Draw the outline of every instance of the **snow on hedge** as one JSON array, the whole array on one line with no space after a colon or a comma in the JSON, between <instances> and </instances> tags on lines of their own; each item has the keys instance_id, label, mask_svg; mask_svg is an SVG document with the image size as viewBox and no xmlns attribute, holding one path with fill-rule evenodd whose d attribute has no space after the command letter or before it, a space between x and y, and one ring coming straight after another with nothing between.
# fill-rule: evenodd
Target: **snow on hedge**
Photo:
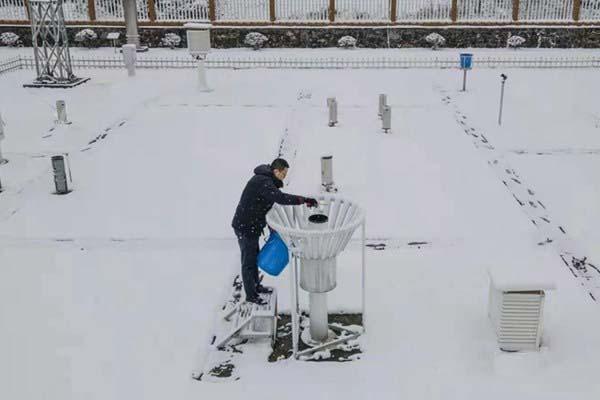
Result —
<instances>
[{"instance_id":1,"label":"snow on hedge","mask_svg":"<svg viewBox=\"0 0 600 400\"><path fill-rule=\"evenodd\" d=\"M338 40L338 47L342 48L351 49L356 48L357 41L354 37L350 36L344 36Z\"/></svg>"},{"instance_id":2,"label":"snow on hedge","mask_svg":"<svg viewBox=\"0 0 600 400\"><path fill-rule=\"evenodd\" d=\"M264 35L258 32L251 32L246 35L244 42L247 46L251 47L255 50L259 50L259 49L264 47L264 45L268 40L268 38Z\"/></svg>"},{"instance_id":3,"label":"snow on hedge","mask_svg":"<svg viewBox=\"0 0 600 400\"><path fill-rule=\"evenodd\" d=\"M78 32L75 36L75 41L80 43L87 47L91 47L98 38L97 34L91 29L86 28Z\"/></svg>"},{"instance_id":4,"label":"snow on hedge","mask_svg":"<svg viewBox=\"0 0 600 400\"><path fill-rule=\"evenodd\" d=\"M16 46L20 44L20 37L16 34L12 32L5 32L0 35L0 43L5 46Z\"/></svg>"},{"instance_id":5,"label":"snow on hedge","mask_svg":"<svg viewBox=\"0 0 600 400\"><path fill-rule=\"evenodd\" d=\"M181 37L175 33L166 33L162 39L161 40L161 45L173 49L177 47L181 44Z\"/></svg>"},{"instance_id":6,"label":"snow on hedge","mask_svg":"<svg viewBox=\"0 0 600 400\"><path fill-rule=\"evenodd\" d=\"M431 46L433 50L435 50L445 45L446 41L444 37L443 36L435 32L430 34L425 37L425 41Z\"/></svg>"},{"instance_id":7,"label":"snow on hedge","mask_svg":"<svg viewBox=\"0 0 600 400\"><path fill-rule=\"evenodd\" d=\"M522 37L517 35L513 35L508 38L507 43L507 47L516 48L518 48L522 46L526 41L527 40Z\"/></svg>"}]
</instances>

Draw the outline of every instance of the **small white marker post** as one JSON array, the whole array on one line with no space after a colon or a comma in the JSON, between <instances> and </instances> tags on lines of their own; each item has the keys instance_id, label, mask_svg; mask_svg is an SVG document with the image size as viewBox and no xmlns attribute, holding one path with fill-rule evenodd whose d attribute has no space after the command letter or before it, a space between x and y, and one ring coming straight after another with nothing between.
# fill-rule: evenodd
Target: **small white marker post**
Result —
<instances>
[{"instance_id":1,"label":"small white marker post","mask_svg":"<svg viewBox=\"0 0 600 400\"><path fill-rule=\"evenodd\" d=\"M5 124L2 118L1 113L0 116L0 165L5 164L9 161L8 160L3 158L2 154L1 143L5 138L4 128ZM0 186L0 192L1 190L1 184Z\"/></svg>"},{"instance_id":2,"label":"small white marker post","mask_svg":"<svg viewBox=\"0 0 600 400\"><path fill-rule=\"evenodd\" d=\"M382 118L382 129L383 129L385 133L390 133L391 129L391 108L389 105L385 105L383 109Z\"/></svg>"},{"instance_id":3,"label":"small white marker post","mask_svg":"<svg viewBox=\"0 0 600 400\"><path fill-rule=\"evenodd\" d=\"M503 74L501 74L501 88L500 103L499 108L498 125L501 126L502 122L503 103L505 83L507 79L507 75Z\"/></svg>"},{"instance_id":4,"label":"small white marker post","mask_svg":"<svg viewBox=\"0 0 600 400\"><path fill-rule=\"evenodd\" d=\"M66 107L66 102L63 100L58 100L56 103L57 118L56 122L57 124L70 125L71 123L72 122L68 121Z\"/></svg>"},{"instance_id":5,"label":"small white marker post","mask_svg":"<svg viewBox=\"0 0 600 400\"><path fill-rule=\"evenodd\" d=\"M384 107L387 105L387 95L385 94L380 94L379 97L378 110L378 114L379 118L382 118L383 112Z\"/></svg>"},{"instance_id":6,"label":"small white marker post","mask_svg":"<svg viewBox=\"0 0 600 400\"><path fill-rule=\"evenodd\" d=\"M122 52L125 66L128 72L128 76L132 77L136 75L136 70L137 48L135 44L127 44L122 46Z\"/></svg>"},{"instance_id":7,"label":"small white marker post","mask_svg":"<svg viewBox=\"0 0 600 400\"><path fill-rule=\"evenodd\" d=\"M335 97L327 98L327 102L329 114L329 121L328 126L330 127L334 127L338 122L338 108L337 101Z\"/></svg>"}]
</instances>

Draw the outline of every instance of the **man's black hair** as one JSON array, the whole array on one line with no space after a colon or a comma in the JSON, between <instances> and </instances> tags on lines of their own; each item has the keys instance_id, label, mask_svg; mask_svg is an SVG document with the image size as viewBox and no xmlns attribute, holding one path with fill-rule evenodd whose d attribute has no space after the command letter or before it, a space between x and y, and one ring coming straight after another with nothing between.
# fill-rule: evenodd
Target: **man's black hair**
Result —
<instances>
[{"instance_id":1,"label":"man's black hair","mask_svg":"<svg viewBox=\"0 0 600 400\"><path fill-rule=\"evenodd\" d=\"M271 164L271 169L274 170L282 170L286 168L289 168L289 164L288 163L285 159L281 158L276 158Z\"/></svg>"}]
</instances>

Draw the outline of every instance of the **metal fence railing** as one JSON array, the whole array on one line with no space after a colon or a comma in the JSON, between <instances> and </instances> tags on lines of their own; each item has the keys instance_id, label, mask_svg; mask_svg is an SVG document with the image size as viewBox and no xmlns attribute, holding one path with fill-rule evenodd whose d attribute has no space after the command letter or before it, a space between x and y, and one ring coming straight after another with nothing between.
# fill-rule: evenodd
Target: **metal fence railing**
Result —
<instances>
[{"instance_id":1,"label":"metal fence railing","mask_svg":"<svg viewBox=\"0 0 600 400\"><path fill-rule=\"evenodd\" d=\"M519 20L524 21L567 21L572 19L573 15L573 0L521 0L519 10Z\"/></svg>"},{"instance_id":2,"label":"metal fence railing","mask_svg":"<svg viewBox=\"0 0 600 400\"><path fill-rule=\"evenodd\" d=\"M289 57L284 58L272 57L233 57L211 56L206 62L206 67L212 69L454 69L459 68L459 62L456 57L417 57L341 58L324 57L318 58L311 58ZM474 56L473 68L600 68L600 56L555 57L523 56ZM191 58L166 58L138 57L136 67L142 69L196 69L197 63ZM83 58L73 57L72 64L74 69L116 69L125 68L122 57ZM34 69L36 64L32 56L21 56L0 63L0 74L19 69Z\"/></svg>"},{"instance_id":3,"label":"metal fence railing","mask_svg":"<svg viewBox=\"0 0 600 400\"><path fill-rule=\"evenodd\" d=\"M209 4L208 0L196 0L192 1L184 0L155 0L156 21L209 21Z\"/></svg>"},{"instance_id":4,"label":"metal fence railing","mask_svg":"<svg viewBox=\"0 0 600 400\"><path fill-rule=\"evenodd\" d=\"M95 13L97 21L117 21L124 20L123 0L95 0ZM137 1L136 4L137 8L138 20L143 21L149 21L148 4L144 1Z\"/></svg>"},{"instance_id":5,"label":"metal fence railing","mask_svg":"<svg viewBox=\"0 0 600 400\"><path fill-rule=\"evenodd\" d=\"M600 0L137 0L138 18L142 21L161 23L196 21L203 22L209 21L235 24L252 22L261 23L352 23L363 24L416 23L440 23L444 24L477 22L486 24L519 22L527 24L544 23L600 22ZM66 20L93 24L97 22L124 22L122 0L63 0ZM26 0L0 0L0 21L27 21Z\"/></svg>"},{"instance_id":6,"label":"metal fence railing","mask_svg":"<svg viewBox=\"0 0 600 400\"><path fill-rule=\"evenodd\" d=\"M215 2L216 8L215 20L234 21L270 21L270 4L269 0L221 0Z\"/></svg>"},{"instance_id":7,"label":"metal fence railing","mask_svg":"<svg viewBox=\"0 0 600 400\"><path fill-rule=\"evenodd\" d=\"M580 7L580 13L579 17L581 21L596 21L600 20L600 0L581 0Z\"/></svg>"},{"instance_id":8,"label":"metal fence railing","mask_svg":"<svg viewBox=\"0 0 600 400\"><path fill-rule=\"evenodd\" d=\"M389 0L336 0L336 8L335 19L341 22L362 21L390 21L390 13Z\"/></svg>"},{"instance_id":9,"label":"metal fence railing","mask_svg":"<svg viewBox=\"0 0 600 400\"><path fill-rule=\"evenodd\" d=\"M23 63L21 59L22 58L16 57L18 58L13 58L2 61L0 61L0 75L16 70L24 68L23 67Z\"/></svg>"},{"instance_id":10,"label":"metal fence railing","mask_svg":"<svg viewBox=\"0 0 600 400\"><path fill-rule=\"evenodd\" d=\"M466 21L496 21L507 22L512 21L513 0L489 0L483 2L479 0L464 0L460 2L458 9L458 19Z\"/></svg>"},{"instance_id":11,"label":"metal fence railing","mask_svg":"<svg viewBox=\"0 0 600 400\"><path fill-rule=\"evenodd\" d=\"M278 0L275 4L276 8L275 13L277 20L287 22L287 21L304 22L323 22L329 20L329 0Z\"/></svg>"},{"instance_id":12,"label":"metal fence railing","mask_svg":"<svg viewBox=\"0 0 600 400\"><path fill-rule=\"evenodd\" d=\"M395 20L399 22L451 22L451 16L452 0L408 0L406 1L399 1L397 4Z\"/></svg>"}]
</instances>

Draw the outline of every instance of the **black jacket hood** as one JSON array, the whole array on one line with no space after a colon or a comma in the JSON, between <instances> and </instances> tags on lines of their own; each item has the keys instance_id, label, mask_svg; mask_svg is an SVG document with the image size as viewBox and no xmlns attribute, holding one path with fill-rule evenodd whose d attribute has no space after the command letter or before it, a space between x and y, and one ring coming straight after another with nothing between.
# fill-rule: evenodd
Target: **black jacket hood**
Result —
<instances>
[{"instance_id":1,"label":"black jacket hood","mask_svg":"<svg viewBox=\"0 0 600 400\"><path fill-rule=\"evenodd\" d=\"M257 175L267 176L273 180L277 188L281 189L284 186L282 181L277 178L274 174L272 168L269 166L271 165L264 164L257 166L254 170L254 174Z\"/></svg>"},{"instance_id":2,"label":"black jacket hood","mask_svg":"<svg viewBox=\"0 0 600 400\"><path fill-rule=\"evenodd\" d=\"M263 175L271 177L275 177L274 176L273 172L270 166L266 164L264 164L257 166L254 170L254 174L259 175Z\"/></svg>"}]
</instances>

